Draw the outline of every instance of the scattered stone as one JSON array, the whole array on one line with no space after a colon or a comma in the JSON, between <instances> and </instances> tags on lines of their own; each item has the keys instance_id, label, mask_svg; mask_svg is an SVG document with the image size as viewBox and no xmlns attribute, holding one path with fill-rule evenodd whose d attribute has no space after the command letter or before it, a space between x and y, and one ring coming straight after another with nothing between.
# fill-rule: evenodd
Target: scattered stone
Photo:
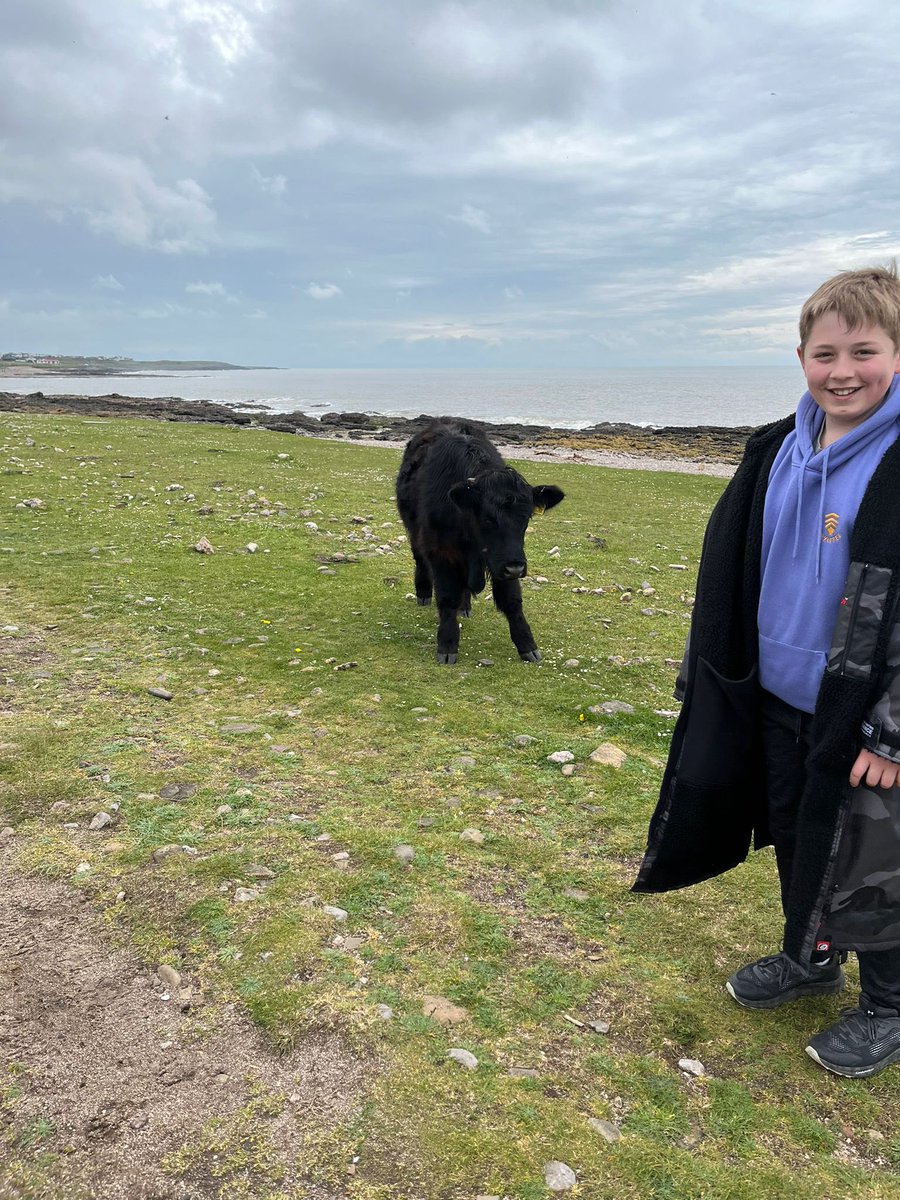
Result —
<instances>
[{"instance_id":1,"label":"scattered stone","mask_svg":"<svg viewBox=\"0 0 900 1200\"><path fill-rule=\"evenodd\" d=\"M620 768L625 761L627 756L621 749L610 743L604 743L595 749L589 756L592 762L604 765L609 765L615 768Z\"/></svg>"},{"instance_id":2,"label":"scattered stone","mask_svg":"<svg viewBox=\"0 0 900 1200\"><path fill-rule=\"evenodd\" d=\"M259 898L260 894L259 888L245 887L239 887L235 890L234 897L235 902L249 902Z\"/></svg>"},{"instance_id":3,"label":"scattered stone","mask_svg":"<svg viewBox=\"0 0 900 1200\"><path fill-rule=\"evenodd\" d=\"M474 757L467 755L461 755L454 760L455 765L462 768L471 768L476 766L476 761Z\"/></svg>"},{"instance_id":4,"label":"scattered stone","mask_svg":"<svg viewBox=\"0 0 900 1200\"><path fill-rule=\"evenodd\" d=\"M681 571L687 570L686 564L667 564L671 569Z\"/></svg>"},{"instance_id":5,"label":"scattered stone","mask_svg":"<svg viewBox=\"0 0 900 1200\"><path fill-rule=\"evenodd\" d=\"M248 867L244 873L248 878L270 880L275 878L275 873L270 869L262 865L255 864Z\"/></svg>"},{"instance_id":6,"label":"scattered stone","mask_svg":"<svg viewBox=\"0 0 900 1200\"><path fill-rule=\"evenodd\" d=\"M544 1164L544 1174L546 1186L553 1192L563 1192L571 1189L577 1184L577 1178L573 1170L566 1164L557 1160L553 1160Z\"/></svg>"},{"instance_id":7,"label":"scattered stone","mask_svg":"<svg viewBox=\"0 0 900 1200\"><path fill-rule=\"evenodd\" d=\"M359 664L355 661L346 661L348 662L341 663L334 667L334 671L343 671L357 668Z\"/></svg>"},{"instance_id":8,"label":"scattered stone","mask_svg":"<svg viewBox=\"0 0 900 1200\"><path fill-rule=\"evenodd\" d=\"M216 810L215 815L219 817L225 816L229 814L233 811L232 806L227 804L222 804Z\"/></svg>"},{"instance_id":9,"label":"scattered stone","mask_svg":"<svg viewBox=\"0 0 900 1200\"><path fill-rule=\"evenodd\" d=\"M147 689L149 695L167 701L171 701L173 698L173 693L161 687L153 687Z\"/></svg>"},{"instance_id":10,"label":"scattered stone","mask_svg":"<svg viewBox=\"0 0 900 1200\"><path fill-rule=\"evenodd\" d=\"M8 826L0 830L0 846L9 843L15 836L15 831L13 827Z\"/></svg>"},{"instance_id":11,"label":"scattered stone","mask_svg":"<svg viewBox=\"0 0 900 1200\"><path fill-rule=\"evenodd\" d=\"M469 1016L468 1010L461 1006L456 1005L446 997L431 995L424 996L422 1009L423 1015L432 1019L444 1026L451 1026L467 1020Z\"/></svg>"},{"instance_id":12,"label":"scattered stone","mask_svg":"<svg viewBox=\"0 0 900 1200\"><path fill-rule=\"evenodd\" d=\"M587 709L591 713L597 715L601 714L606 715L612 715L622 713L627 714L631 714L635 711L634 706L627 703L616 700L610 700L597 705L591 706Z\"/></svg>"},{"instance_id":13,"label":"scattered stone","mask_svg":"<svg viewBox=\"0 0 900 1200\"><path fill-rule=\"evenodd\" d=\"M482 658L484 659L479 659L476 665L477 667L486 668L492 667L494 665L494 661L487 658Z\"/></svg>"},{"instance_id":14,"label":"scattered stone","mask_svg":"<svg viewBox=\"0 0 900 1200\"><path fill-rule=\"evenodd\" d=\"M478 1063L476 1056L469 1051L461 1048L452 1048L447 1052L449 1058L458 1063L467 1070L473 1071L477 1069Z\"/></svg>"},{"instance_id":15,"label":"scattered stone","mask_svg":"<svg viewBox=\"0 0 900 1200\"><path fill-rule=\"evenodd\" d=\"M515 736L514 743L515 745L521 747L526 747L535 743L537 739L529 735L523 735Z\"/></svg>"},{"instance_id":16,"label":"scattered stone","mask_svg":"<svg viewBox=\"0 0 900 1200\"><path fill-rule=\"evenodd\" d=\"M326 915L330 916L337 921L342 922L346 921L350 915L345 909L330 905L324 905L322 910Z\"/></svg>"},{"instance_id":17,"label":"scattered stone","mask_svg":"<svg viewBox=\"0 0 900 1200\"><path fill-rule=\"evenodd\" d=\"M706 1076L706 1070L704 1065L700 1061L695 1059L683 1058L678 1061L678 1065L681 1070L687 1074L697 1077Z\"/></svg>"},{"instance_id":18,"label":"scattered stone","mask_svg":"<svg viewBox=\"0 0 900 1200\"><path fill-rule=\"evenodd\" d=\"M574 774L576 770L576 766L570 763L562 766L561 771L562 775L566 777L570 777Z\"/></svg>"},{"instance_id":19,"label":"scattered stone","mask_svg":"<svg viewBox=\"0 0 900 1200\"><path fill-rule=\"evenodd\" d=\"M246 553L253 554L257 552L259 548L258 544L254 542L248 542L244 548Z\"/></svg>"},{"instance_id":20,"label":"scattered stone","mask_svg":"<svg viewBox=\"0 0 900 1200\"><path fill-rule=\"evenodd\" d=\"M572 669L580 667L580 660L572 658L564 661L563 666L565 668Z\"/></svg>"},{"instance_id":21,"label":"scattered stone","mask_svg":"<svg viewBox=\"0 0 900 1200\"><path fill-rule=\"evenodd\" d=\"M611 1029L610 1023L602 1020L596 1020L588 1022L588 1027L594 1032L600 1035L605 1035L609 1033Z\"/></svg>"},{"instance_id":22,"label":"scattered stone","mask_svg":"<svg viewBox=\"0 0 900 1200\"><path fill-rule=\"evenodd\" d=\"M214 549L210 542L204 537L199 540L194 546L193 549L197 552L205 554L210 554L214 553Z\"/></svg>"},{"instance_id":23,"label":"scattered stone","mask_svg":"<svg viewBox=\"0 0 900 1200\"><path fill-rule=\"evenodd\" d=\"M187 845L177 844L168 844L158 848L152 852L151 859L155 862L160 862L179 854L183 854L187 856L195 856L199 853L195 848Z\"/></svg>"},{"instance_id":24,"label":"scattered stone","mask_svg":"<svg viewBox=\"0 0 900 1200\"><path fill-rule=\"evenodd\" d=\"M460 832L458 840L469 843L481 846L485 840L485 835L479 830L473 827L467 827Z\"/></svg>"},{"instance_id":25,"label":"scattered stone","mask_svg":"<svg viewBox=\"0 0 900 1200\"><path fill-rule=\"evenodd\" d=\"M384 1021L388 1021L392 1019L394 1015L393 1009L389 1005L382 1003L376 1004L376 1011L380 1019Z\"/></svg>"},{"instance_id":26,"label":"scattered stone","mask_svg":"<svg viewBox=\"0 0 900 1200\"><path fill-rule=\"evenodd\" d=\"M181 987L182 981L180 973L174 968L167 964L160 964L157 969L157 975L166 989L170 991L175 991Z\"/></svg>"},{"instance_id":27,"label":"scattered stone","mask_svg":"<svg viewBox=\"0 0 900 1200\"><path fill-rule=\"evenodd\" d=\"M367 942L365 936L349 936L342 939L342 948L348 952L354 952Z\"/></svg>"},{"instance_id":28,"label":"scattered stone","mask_svg":"<svg viewBox=\"0 0 900 1200\"><path fill-rule=\"evenodd\" d=\"M158 794L161 799L173 802L180 802L187 799L197 791L197 785L190 783L179 783L171 782L161 787Z\"/></svg>"},{"instance_id":29,"label":"scattered stone","mask_svg":"<svg viewBox=\"0 0 900 1200\"><path fill-rule=\"evenodd\" d=\"M428 816L420 818L417 822L417 827L420 829L426 830L434 827L436 823L436 818Z\"/></svg>"},{"instance_id":30,"label":"scattered stone","mask_svg":"<svg viewBox=\"0 0 900 1200\"><path fill-rule=\"evenodd\" d=\"M513 1066L509 1068L507 1073L509 1077L518 1078L540 1078L539 1072L536 1068Z\"/></svg>"},{"instance_id":31,"label":"scattered stone","mask_svg":"<svg viewBox=\"0 0 900 1200\"><path fill-rule=\"evenodd\" d=\"M620 1128L610 1121L597 1118L588 1118L588 1125L601 1135L607 1142L614 1143L621 1139L621 1133Z\"/></svg>"},{"instance_id":32,"label":"scattered stone","mask_svg":"<svg viewBox=\"0 0 900 1200\"><path fill-rule=\"evenodd\" d=\"M91 864L83 860L76 868L76 873L82 874L91 871Z\"/></svg>"},{"instance_id":33,"label":"scattered stone","mask_svg":"<svg viewBox=\"0 0 900 1200\"><path fill-rule=\"evenodd\" d=\"M393 852L395 857L402 865L407 866L411 864L415 857L416 852L413 846L406 844L400 844L395 846Z\"/></svg>"},{"instance_id":34,"label":"scattered stone","mask_svg":"<svg viewBox=\"0 0 900 1200\"><path fill-rule=\"evenodd\" d=\"M89 825L89 831L98 831L103 829L112 824L112 817L109 813L100 811L94 816Z\"/></svg>"},{"instance_id":35,"label":"scattered stone","mask_svg":"<svg viewBox=\"0 0 900 1200\"><path fill-rule=\"evenodd\" d=\"M547 756L547 760L553 763L560 764L570 763L574 761L575 757L573 752L566 750L563 750L554 752Z\"/></svg>"}]
</instances>

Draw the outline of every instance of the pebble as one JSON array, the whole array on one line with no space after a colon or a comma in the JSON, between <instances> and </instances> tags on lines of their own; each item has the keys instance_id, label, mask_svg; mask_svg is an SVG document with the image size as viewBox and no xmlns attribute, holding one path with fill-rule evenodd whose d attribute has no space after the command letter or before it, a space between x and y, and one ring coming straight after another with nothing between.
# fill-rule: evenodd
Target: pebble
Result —
<instances>
[{"instance_id":1,"label":"pebble","mask_svg":"<svg viewBox=\"0 0 900 1200\"><path fill-rule=\"evenodd\" d=\"M681 1070L687 1074L697 1077L703 1076L707 1073L704 1064L696 1059L683 1058L678 1061L678 1065Z\"/></svg>"},{"instance_id":2,"label":"pebble","mask_svg":"<svg viewBox=\"0 0 900 1200\"><path fill-rule=\"evenodd\" d=\"M460 832L459 837L461 841L477 845L482 845L485 840L485 835L479 830L473 827L467 827Z\"/></svg>"},{"instance_id":3,"label":"pebble","mask_svg":"<svg viewBox=\"0 0 900 1200\"><path fill-rule=\"evenodd\" d=\"M627 755L621 749L610 743L604 743L595 749L589 756L591 761L604 765L609 765L615 768L620 768L625 761Z\"/></svg>"},{"instance_id":4,"label":"pebble","mask_svg":"<svg viewBox=\"0 0 900 1200\"><path fill-rule=\"evenodd\" d=\"M588 1125L601 1135L608 1143L614 1143L621 1139L621 1131L615 1124L607 1120L596 1118L588 1118Z\"/></svg>"},{"instance_id":5,"label":"pebble","mask_svg":"<svg viewBox=\"0 0 900 1200\"><path fill-rule=\"evenodd\" d=\"M0 830L0 845L6 844L13 839L15 835L14 827L8 826Z\"/></svg>"},{"instance_id":6,"label":"pebble","mask_svg":"<svg viewBox=\"0 0 900 1200\"><path fill-rule=\"evenodd\" d=\"M109 826L112 822L112 818L109 813L100 811L96 814L91 821L88 829L92 831L97 831Z\"/></svg>"},{"instance_id":7,"label":"pebble","mask_svg":"<svg viewBox=\"0 0 900 1200\"><path fill-rule=\"evenodd\" d=\"M575 887L570 887L563 890L563 897L581 902L589 900L589 893L582 889Z\"/></svg>"},{"instance_id":8,"label":"pebble","mask_svg":"<svg viewBox=\"0 0 900 1200\"><path fill-rule=\"evenodd\" d=\"M562 775L568 777L572 776L575 772L576 768L574 764L567 764L561 767L561 771Z\"/></svg>"},{"instance_id":9,"label":"pebble","mask_svg":"<svg viewBox=\"0 0 900 1200\"><path fill-rule=\"evenodd\" d=\"M151 858L154 862L159 862L178 854L184 854L188 856L195 856L199 853L194 847L178 844L167 844L153 851Z\"/></svg>"},{"instance_id":10,"label":"pebble","mask_svg":"<svg viewBox=\"0 0 900 1200\"><path fill-rule=\"evenodd\" d=\"M389 1005L382 1003L376 1004L376 1011L380 1019L384 1021L388 1021L392 1019L394 1015L393 1009Z\"/></svg>"},{"instance_id":11,"label":"pebble","mask_svg":"<svg viewBox=\"0 0 900 1200\"><path fill-rule=\"evenodd\" d=\"M416 851L413 846L406 844L400 844L395 846L393 852L396 859L405 866L409 866L415 858Z\"/></svg>"},{"instance_id":12,"label":"pebble","mask_svg":"<svg viewBox=\"0 0 900 1200\"><path fill-rule=\"evenodd\" d=\"M547 760L553 763L560 764L570 763L574 761L575 757L573 752L566 750L562 750L551 753L547 756Z\"/></svg>"},{"instance_id":13,"label":"pebble","mask_svg":"<svg viewBox=\"0 0 900 1200\"><path fill-rule=\"evenodd\" d=\"M577 1178L573 1170L565 1163L557 1160L553 1160L544 1164L544 1174L546 1186L552 1191L560 1192L572 1189L577 1184Z\"/></svg>"},{"instance_id":14,"label":"pebble","mask_svg":"<svg viewBox=\"0 0 900 1200\"><path fill-rule=\"evenodd\" d=\"M475 1055L469 1051L462 1048L451 1048L448 1052L448 1057L458 1063L465 1068L469 1070L475 1070L478 1065L478 1060Z\"/></svg>"},{"instance_id":15,"label":"pebble","mask_svg":"<svg viewBox=\"0 0 900 1200\"><path fill-rule=\"evenodd\" d=\"M180 973L170 965L166 964L160 964L157 969L157 975L164 986L167 990L172 991L176 990L181 987L182 981Z\"/></svg>"},{"instance_id":16,"label":"pebble","mask_svg":"<svg viewBox=\"0 0 900 1200\"><path fill-rule=\"evenodd\" d=\"M589 706L588 711L593 714L598 714L611 715L621 713L630 714L635 712L634 706L627 703L616 700L610 700L594 706Z\"/></svg>"},{"instance_id":17,"label":"pebble","mask_svg":"<svg viewBox=\"0 0 900 1200\"><path fill-rule=\"evenodd\" d=\"M235 890L234 897L235 902L248 902L259 898L260 892L258 888L244 887L239 887Z\"/></svg>"},{"instance_id":18,"label":"pebble","mask_svg":"<svg viewBox=\"0 0 900 1200\"><path fill-rule=\"evenodd\" d=\"M526 747L536 742L537 739L529 735L522 734L515 737L514 742L515 745L521 747Z\"/></svg>"},{"instance_id":19,"label":"pebble","mask_svg":"<svg viewBox=\"0 0 900 1200\"><path fill-rule=\"evenodd\" d=\"M476 760L472 757L468 755L463 755L456 758L454 761L457 766L465 768L470 768L476 766Z\"/></svg>"},{"instance_id":20,"label":"pebble","mask_svg":"<svg viewBox=\"0 0 900 1200\"><path fill-rule=\"evenodd\" d=\"M251 554L256 553L259 548L258 544L254 542L246 543L245 550L246 552Z\"/></svg>"},{"instance_id":21,"label":"pebble","mask_svg":"<svg viewBox=\"0 0 900 1200\"><path fill-rule=\"evenodd\" d=\"M246 869L245 873L248 878L268 880L275 878L275 873L270 869L262 865L254 864Z\"/></svg>"},{"instance_id":22,"label":"pebble","mask_svg":"<svg viewBox=\"0 0 900 1200\"><path fill-rule=\"evenodd\" d=\"M148 689L148 694L154 697L167 701L171 701L173 698L173 693L161 687L153 687Z\"/></svg>"},{"instance_id":23,"label":"pebble","mask_svg":"<svg viewBox=\"0 0 900 1200\"><path fill-rule=\"evenodd\" d=\"M563 666L565 668L572 669L580 667L580 660L572 658L564 661Z\"/></svg>"},{"instance_id":24,"label":"pebble","mask_svg":"<svg viewBox=\"0 0 900 1200\"><path fill-rule=\"evenodd\" d=\"M216 814L214 815L221 817L230 814L233 810L231 805L225 804L221 804L216 810Z\"/></svg>"},{"instance_id":25,"label":"pebble","mask_svg":"<svg viewBox=\"0 0 900 1200\"><path fill-rule=\"evenodd\" d=\"M536 1068L513 1066L508 1069L508 1076L514 1078L539 1078L539 1072Z\"/></svg>"},{"instance_id":26,"label":"pebble","mask_svg":"<svg viewBox=\"0 0 900 1200\"><path fill-rule=\"evenodd\" d=\"M202 538L194 545L193 549L197 552L205 554L210 554L214 553L214 549L210 542L206 538Z\"/></svg>"},{"instance_id":27,"label":"pebble","mask_svg":"<svg viewBox=\"0 0 900 1200\"><path fill-rule=\"evenodd\" d=\"M494 661L490 659L486 658L478 659L477 667L486 668L492 667L494 665Z\"/></svg>"},{"instance_id":28,"label":"pebble","mask_svg":"<svg viewBox=\"0 0 900 1200\"><path fill-rule=\"evenodd\" d=\"M340 922L346 921L349 917L349 913L341 908L330 905L324 905L322 911L327 915Z\"/></svg>"},{"instance_id":29,"label":"pebble","mask_svg":"<svg viewBox=\"0 0 900 1200\"><path fill-rule=\"evenodd\" d=\"M158 794L161 799L174 802L179 802L187 799L195 793L197 789L197 785L190 783L180 783L172 782L165 785L160 789Z\"/></svg>"},{"instance_id":30,"label":"pebble","mask_svg":"<svg viewBox=\"0 0 900 1200\"><path fill-rule=\"evenodd\" d=\"M587 1026L595 1033L604 1035L610 1033L611 1026L609 1022L599 1020L589 1021Z\"/></svg>"}]
</instances>

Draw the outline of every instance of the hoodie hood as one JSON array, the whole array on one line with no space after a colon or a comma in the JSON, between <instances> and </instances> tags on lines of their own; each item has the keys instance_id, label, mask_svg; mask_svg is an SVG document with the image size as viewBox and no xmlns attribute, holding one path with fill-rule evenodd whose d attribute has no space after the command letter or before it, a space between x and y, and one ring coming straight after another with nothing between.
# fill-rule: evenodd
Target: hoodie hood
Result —
<instances>
[{"instance_id":1,"label":"hoodie hood","mask_svg":"<svg viewBox=\"0 0 900 1200\"><path fill-rule=\"evenodd\" d=\"M770 471L763 526L762 581L759 610L760 654L760 680L762 686L803 711L813 711L849 566L849 541L859 503L878 461L900 433L900 377L896 375L880 407L856 427L820 452L814 448L824 424L824 414L808 391L802 396L797 410L795 431L786 438Z\"/></svg>"}]
</instances>

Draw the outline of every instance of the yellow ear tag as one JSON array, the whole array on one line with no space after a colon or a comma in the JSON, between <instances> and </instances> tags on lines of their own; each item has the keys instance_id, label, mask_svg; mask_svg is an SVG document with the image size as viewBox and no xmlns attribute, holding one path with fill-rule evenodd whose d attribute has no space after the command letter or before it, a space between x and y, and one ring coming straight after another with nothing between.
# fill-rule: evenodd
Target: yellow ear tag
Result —
<instances>
[{"instance_id":1,"label":"yellow ear tag","mask_svg":"<svg viewBox=\"0 0 900 1200\"><path fill-rule=\"evenodd\" d=\"M545 512L545 508L542 506L535 506L533 510L533 515L540 515Z\"/></svg>"}]
</instances>

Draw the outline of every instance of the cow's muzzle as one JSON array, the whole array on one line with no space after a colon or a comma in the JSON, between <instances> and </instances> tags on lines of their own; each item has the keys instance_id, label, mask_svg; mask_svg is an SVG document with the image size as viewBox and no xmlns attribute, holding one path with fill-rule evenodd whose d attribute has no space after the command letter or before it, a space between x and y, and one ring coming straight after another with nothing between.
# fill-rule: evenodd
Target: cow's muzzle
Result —
<instances>
[{"instance_id":1,"label":"cow's muzzle","mask_svg":"<svg viewBox=\"0 0 900 1200\"><path fill-rule=\"evenodd\" d=\"M523 561L510 561L505 564L503 568L503 577L511 579L524 577L527 569L527 564Z\"/></svg>"}]
</instances>

